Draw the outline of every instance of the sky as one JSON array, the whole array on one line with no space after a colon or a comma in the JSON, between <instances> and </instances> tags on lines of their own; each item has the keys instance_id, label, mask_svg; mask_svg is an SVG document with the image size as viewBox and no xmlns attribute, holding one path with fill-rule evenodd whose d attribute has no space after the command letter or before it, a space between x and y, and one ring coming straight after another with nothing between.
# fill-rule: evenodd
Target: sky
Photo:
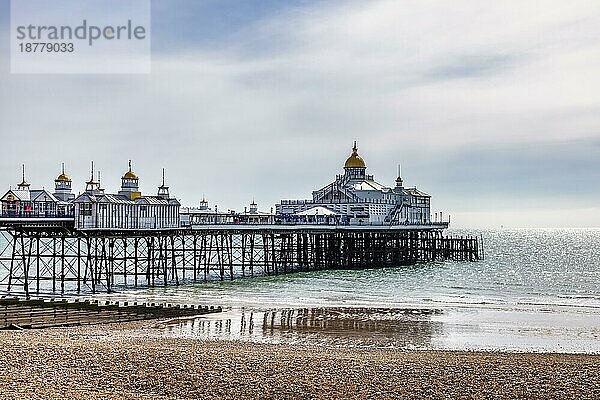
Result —
<instances>
[{"instance_id":1,"label":"sky","mask_svg":"<svg viewBox=\"0 0 600 400\"><path fill-rule=\"evenodd\" d=\"M0 183L6 190L20 181L21 163L27 164L27 177L33 187L51 187L63 161L78 193L84 189L91 159L102 172L103 187L115 192L131 158L143 193L155 194L164 166L171 193L188 206L197 206L202 196L221 209L241 210L254 199L264 211L282 199L306 198L339 174L355 140L370 172L378 182L392 186L400 163L405 185L418 187L432 195L432 212L444 211L455 227L600 227L600 18L599 1L417 1L383 0L362 1L156 0L152 2L152 65L150 74L113 74L27 75L10 73L9 34L9 0L0 0Z\"/></svg>"}]
</instances>

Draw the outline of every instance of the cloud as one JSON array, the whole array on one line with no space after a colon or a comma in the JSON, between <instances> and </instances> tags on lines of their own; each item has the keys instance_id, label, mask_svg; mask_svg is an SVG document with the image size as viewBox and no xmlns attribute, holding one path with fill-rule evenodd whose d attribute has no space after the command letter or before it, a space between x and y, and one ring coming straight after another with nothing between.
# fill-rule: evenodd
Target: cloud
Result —
<instances>
[{"instance_id":1,"label":"cloud","mask_svg":"<svg viewBox=\"0 0 600 400\"><path fill-rule=\"evenodd\" d=\"M594 178L590 170L598 166L595 158L576 156L587 149L575 143L598 144L600 121L600 75L600 46L597 42L600 7L587 2L541 4L407 1L377 1L369 2L315 3L265 14L240 24L229 34L217 35L197 46L186 36L190 26L179 27L182 37L166 32L172 24L156 24L152 74L144 76L110 75L37 75L23 76L0 73L1 182L16 182L19 164L27 160L32 182L49 186L62 160L66 162L80 190L91 158L102 168L106 186L114 190L130 158L142 180L143 191L152 193L160 182L160 168L165 165L171 190L187 204L194 204L204 195L223 208L240 208L254 197L266 209L281 198L304 198L339 172L353 140L357 139L372 173L391 184L398 161L412 174L411 181L434 195L434 201L459 209L467 187L477 194L470 204L481 204L498 193L485 177L508 179L517 190L506 194L516 200L508 205L517 208L520 196L566 198L559 185L529 185L530 178L518 173L507 174L499 155L509 156L511 168L534 172L541 182L551 182L552 175L541 167L559 160L565 171ZM461 177L448 173L465 167L472 162L478 173ZM598 194L581 183L577 196L590 199ZM569 150L567 158L551 144L560 142ZM171 21L169 8L162 8L165 21ZM544 156L531 159L538 145ZM181 21L182 25L198 23L192 19Z\"/></svg>"},{"instance_id":2,"label":"cloud","mask_svg":"<svg viewBox=\"0 0 600 400\"><path fill-rule=\"evenodd\" d=\"M496 54L481 54L477 55L462 55L452 60L449 60L447 64L441 64L436 66L431 70L424 73L424 80L445 80L466 78L473 77L479 77L496 74L501 71L512 66L518 61L515 56Z\"/></svg>"}]
</instances>

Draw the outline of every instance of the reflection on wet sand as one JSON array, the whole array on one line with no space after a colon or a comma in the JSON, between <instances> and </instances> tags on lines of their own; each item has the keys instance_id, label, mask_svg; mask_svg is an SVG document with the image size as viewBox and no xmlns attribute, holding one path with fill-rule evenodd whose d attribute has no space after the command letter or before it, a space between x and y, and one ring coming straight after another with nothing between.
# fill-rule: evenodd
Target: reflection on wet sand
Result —
<instances>
[{"instance_id":1,"label":"reflection on wet sand","mask_svg":"<svg viewBox=\"0 0 600 400\"><path fill-rule=\"evenodd\" d=\"M314 344L341 346L366 347L429 348L434 337L442 335L442 322L432 321L432 316L440 314L440 310L424 309L375 308L304 308L300 309L257 310L233 310L220 314L184 320L172 320L167 325L168 332L173 335L209 339L242 340L260 342Z\"/></svg>"}]
</instances>

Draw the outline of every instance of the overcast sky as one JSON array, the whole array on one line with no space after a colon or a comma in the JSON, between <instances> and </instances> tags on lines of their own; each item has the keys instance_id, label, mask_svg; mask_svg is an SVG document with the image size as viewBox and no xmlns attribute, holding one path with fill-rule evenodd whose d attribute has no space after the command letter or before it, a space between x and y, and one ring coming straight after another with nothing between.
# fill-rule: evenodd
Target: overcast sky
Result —
<instances>
[{"instance_id":1,"label":"overcast sky","mask_svg":"<svg viewBox=\"0 0 600 400\"><path fill-rule=\"evenodd\" d=\"M185 205L197 205L203 195L220 209L242 209L254 198L265 211L282 198L311 198L311 192L332 180L341 170L355 139L371 173L381 183L393 185L398 163L402 164L404 182L432 194L432 210L452 214L453 226L504 227L600 227L600 1L524 1L289 1L168 0L152 2L152 74L144 75L10 75L8 0L0 2L0 182L6 189L20 180L20 165L25 162L31 186L51 188L63 161L77 191L83 190L91 159L102 170L104 188L115 192L131 158L144 193L155 194L163 166L172 192Z\"/></svg>"}]
</instances>

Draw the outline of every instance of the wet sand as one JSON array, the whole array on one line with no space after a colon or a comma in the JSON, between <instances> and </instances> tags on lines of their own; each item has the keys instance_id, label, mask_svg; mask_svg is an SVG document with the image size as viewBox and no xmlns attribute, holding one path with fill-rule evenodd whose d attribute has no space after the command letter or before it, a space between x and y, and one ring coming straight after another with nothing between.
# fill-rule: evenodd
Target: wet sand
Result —
<instances>
[{"instance_id":1,"label":"wet sand","mask_svg":"<svg viewBox=\"0 0 600 400\"><path fill-rule=\"evenodd\" d=\"M272 399L291 398L469 398L600 399L600 356L555 354L465 352L455 351L414 351L279 344L266 344L236 341L206 340L165 336L163 324L155 321L111 324L72 328L56 328L33 331L0 331L0 399L7 399L92 399L121 398L144 399L194 399L198 398L233 399L258 398Z\"/></svg>"}]
</instances>

